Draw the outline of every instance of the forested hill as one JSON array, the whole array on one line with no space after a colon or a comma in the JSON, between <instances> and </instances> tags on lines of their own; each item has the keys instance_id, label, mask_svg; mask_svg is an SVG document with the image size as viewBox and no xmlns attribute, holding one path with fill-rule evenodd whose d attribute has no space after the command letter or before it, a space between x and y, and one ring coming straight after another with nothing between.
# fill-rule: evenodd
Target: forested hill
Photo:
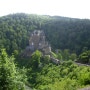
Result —
<instances>
[{"instance_id":1,"label":"forested hill","mask_svg":"<svg viewBox=\"0 0 90 90\"><path fill-rule=\"evenodd\" d=\"M45 27L48 27L44 30L46 30L47 36L51 43L55 48L64 49L69 49L74 52L80 53L83 49L90 49L90 20L88 20L82 19L84 20L78 19L67 18L61 17L51 17L54 19L52 20L47 23L46 23Z\"/></svg>"},{"instance_id":2,"label":"forested hill","mask_svg":"<svg viewBox=\"0 0 90 90\"><path fill-rule=\"evenodd\" d=\"M11 53L15 50L19 50L20 51L24 49L28 45L29 35L31 31L36 29L39 30L44 30L46 35L47 39L50 43L54 50L55 49L70 49L70 51L74 52L79 53L83 50L86 49L90 49L90 20L84 19L77 19L64 17L56 16L52 16L42 15L44 16L38 15L32 15L22 13L18 13L18 14L9 15L1 17L0 18L0 48L4 47L9 52L7 53Z\"/></svg>"}]
</instances>

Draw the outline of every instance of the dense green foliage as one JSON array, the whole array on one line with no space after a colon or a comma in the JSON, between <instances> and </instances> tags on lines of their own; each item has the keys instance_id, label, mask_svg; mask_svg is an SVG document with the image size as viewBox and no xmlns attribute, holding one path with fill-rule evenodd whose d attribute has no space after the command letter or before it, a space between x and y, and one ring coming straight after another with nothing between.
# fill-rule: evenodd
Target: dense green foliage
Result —
<instances>
[{"instance_id":1,"label":"dense green foliage","mask_svg":"<svg viewBox=\"0 0 90 90\"><path fill-rule=\"evenodd\" d=\"M78 61L84 63L89 63L90 65L90 50L82 52L79 56Z\"/></svg>"},{"instance_id":2,"label":"dense green foliage","mask_svg":"<svg viewBox=\"0 0 90 90\"><path fill-rule=\"evenodd\" d=\"M23 70L16 68L16 66L14 62L14 57L13 56L9 57L5 51L4 48L2 51L1 49L0 56L0 90L24 90L24 82L26 79L25 80L26 77L24 73L23 74Z\"/></svg>"},{"instance_id":3,"label":"dense green foliage","mask_svg":"<svg viewBox=\"0 0 90 90\"><path fill-rule=\"evenodd\" d=\"M15 15L10 15L3 17L0 18L0 48L3 47L1 48L5 47L9 54L10 53L11 53L15 50L21 51L21 50L25 49L25 48L28 44L30 32L33 30L42 28L41 27L41 23L42 24L46 21L48 17L34 15L18 14L13 14Z\"/></svg>"},{"instance_id":4,"label":"dense green foliage","mask_svg":"<svg viewBox=\"0 0 90 90\"><path fill-rule=\"evenodd\" d=\"M5 51L1 51L3 52L0 54L0 86L0 90L26 90L23 85L25 84L30 87L34 89L34 88L40 90L77 90L79 88L83 87L87 85L90 85L90 67L83 66L79 66L77 65L72 61L65 61L60 64L61 65L56 65L51 62L49 56L42 56L41 52L37 50L33 53L31 58L24 59L20 59L18 62L19 65L27 67L25 68L27 69L22 69L16 68L16 66L13 60L13 56L11 57L9 57ZM27 62L23 64L20 62L23 62L25 61ZM59 55L54 53L56 57L57 56ZM26 76L27 74L27 78L26 80ZM60 57L61 59L61 54ZM19 88L21 89L18 89Z\"/></svg>"},{"instance_id":5,"label":"dense green foliage","mask_svg":"<svg viewBox=\"0 0 90 90\"><path fill-rule=\"evenodd\" d=\"M46 23L45 26L44 30L46 31L46 35L48 40L49 40L51 44L54 48L63 49L68 49L72 51L72 52L76 52L78 54L81 52L84 47L87 47L87 49L90 49L90 42L89 44L90 40L90 21L88 20L73 19L69 18L56 17L52 17L53 19Z\"/></svg>"},{"instance_id":6,"label":"dense green foliage","mask_svg":"<svg viewBox=\"0 0 90 90\"><path fill-rule=\"evenodd\" d=\"M90 67L83 66L79 66L74 63L71 61L67 61L63 62L59 65L58 66L51 63L50 64L50 60L46 65L45 62L44 63L42 58L41 57L41 62L40 60L41 66L37 65L39 66L35 69L34 67L34 69L30 67L28 67L28 72L27 77L28 75L28 81L33 89L33 87L39 90L77 90L77 89L87 85L90 85ZM35 59L34 61L35 57L37 62L39 58L40 57L42 56L36 55L35 55L37 52L32 55L34 55L34 59L32 59L32 62L35 61ZM38 59L37 57L38 56ZM46 60L47 62L47 59ZM29 64L30 66L30 63Z\"/></svg>"},{"instance_id":7,"label":"dense green foliage","mask_svg":"<svg viewBox=\"0 0 90 90\"><path fill-rule=\"evenodd\" d=\"M27 76L28 82L30 87L35 88L39 90L77 90L77 89L85 86L90 85L90 67L84 66L78 66L75 62L68 60L70 59L63 61L62 61L60 65L56 65L52 63L49 57L50 56L42 56L40 51L37 51L32 54L32 58L30 59L31 58L25 59L21 59L19 62L19 64L20 64L26 67L28 72L27 71ZM60 53L59 51L59 54L54 54L56 53L52 53L57 57L59 55L60 55L60 59L61 57L63 58ZM72 55L72 54L69 56L67 56L71 58L71 56L75 56L74 54ZM21 64L23 63L20 63L20 61L23 62L27 61L25 62L27 63Z\"/></svg>"},{"instance_id":8,"label":"dense green foliage","mask_svg":"<svg viewBox=\"0 0 90 90\"><path fill-rule=\"evenodd\" d=\"M22 14L16 14L5 16L0 18L0 49L2 48L6 48L7 53L2 49L0 53L0 90L25 90L24 86L34 88L38 90L76 90L84 86L90 85L90 67L84 66L79 66L73 61L76 61L84 63L90 63L90 20L83 19L77 19L62 17L54 16L50 16L30 15L24 14L20 13ZM28 44L29 38L30 33L35 29L39 30L44 30L47 39L51 45L53 51L56 50L56 53L52 52L51 53L53 57L58 59L61 61L59 66L51 62L50 55L43 56L41 52L37 50L32 54L31 58L21 58L19 54L25 49ZM13 51L14 56L10 54L12 54ZM79 56L77 60L77 55ZM13 59L17 58L16 59L16 60Z\"/></svg>"},{"instance_id":9,"label":"dense green foliage","mask_svg":"<svg viewBox=\"0 0 90 90\"><path fill-rule=\"evenodd\" d=\"M67 62L63 63L62 65L56 66L51 64L47 65L44 67L43 68L41 72L37 74L36 83L35 87L39 89L40 90L77 90L75 89L79 88L84 85L89 85L90 83L90 68L86 67L79 67L76 65L70 62L65 63Z\"/></svg>"},{"instance_id":10,"label":"dense green foliage","mask_svg":"<svg viewBox=\"0 0 90 90\"><path fill-rule=\"evenodd\" d=\"M0 48L3 47L5 47L8 52L11 53L15 50L18 50L19 52L24 49L28 44L29 36L31 31L37 29L37 30L39 29L44 30L46 35L47 39L53 48L54 49L60 49L65 50L63 49L68 49L72 52L74 52L78 54L86 47L88 49L90 49L90 31L90 20L83 19L76 19L63 17L55 16L47 16L33 15L29 15L21 13L22 14L16 14L5 16L0 18Z\"/></svg>"}]
</instances>

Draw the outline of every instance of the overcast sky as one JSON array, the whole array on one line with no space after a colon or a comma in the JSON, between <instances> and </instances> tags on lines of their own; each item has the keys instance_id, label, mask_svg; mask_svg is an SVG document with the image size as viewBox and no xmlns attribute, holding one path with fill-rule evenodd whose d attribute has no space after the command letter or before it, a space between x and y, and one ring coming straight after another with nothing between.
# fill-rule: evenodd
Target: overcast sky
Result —
<instances>
[{"instance_id":1,"label":"overcast sky","mask_svg":"<svg viewBox=\"0 0 90 90\"><path fill-rule=\"evenodd\" d=\"M33 14L48 15L56 15L69 17L78 18L89 18L90 20L90 0L0 0L0 16L3 16L8 14L19 13L24 13Z\"/></svg>"}]
</instances>

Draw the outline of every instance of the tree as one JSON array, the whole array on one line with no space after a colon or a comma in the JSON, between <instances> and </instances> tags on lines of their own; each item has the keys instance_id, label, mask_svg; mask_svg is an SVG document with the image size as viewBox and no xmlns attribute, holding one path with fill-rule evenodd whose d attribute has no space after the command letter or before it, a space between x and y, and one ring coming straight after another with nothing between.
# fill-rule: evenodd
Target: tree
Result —
<instances>
[{"instance_id":1,"label":"tree","mask_svg":"<svg viewBox=\"0 0 90 90\"><path fill-rule=\"evenodd\" d=\"M75 53L73 53L70 55L70 59L74 61L76 60L77 56Z\"/></svg>"},{"instance_id":2,"label":"tree","mask_svg":"<svg viewBox=\"0 0 90 90\"><path fill-rule=\"evenodd\" d=\"M23 84L24 86L24 84L19 81L18 80L16 67L14 63L14 57L13 56L9 57L6 52L5 49L2 49L0 55L0 90L24 90Z\"/></svg>"},{"instance_id":3,"label":"tree","mask_svg":"<svg viewBox=\"0 0 90 90\"><path fill-rule=\"evenodd\" d=\"M69 60L70 52L69 54L69 49L65 49L63 52L63 56L62 54L64 60Z\"/></svg>"},{"instance_id":4,"label":"tree","mask_svg":"<svg viewBox=\"0 0 90 90\"><path fill-rule=\"evenodd\" d=\"M31 64L32 62L32 67L33 69L37 69L39 67L41 55L42 55L40 51L36 50L32 55Z\"/></svg>"},{"instance_id":5,"label":"tree","mask_svg":"<svg viewBox=\"0 0 90 90\"><path fill-rule=\"evenodd\" d=\"M79 57L79 61L83 63L89 63L90 57L90 50L89 50L87 51L86 51L80 54Z\"/></svg>"}]
</instances>

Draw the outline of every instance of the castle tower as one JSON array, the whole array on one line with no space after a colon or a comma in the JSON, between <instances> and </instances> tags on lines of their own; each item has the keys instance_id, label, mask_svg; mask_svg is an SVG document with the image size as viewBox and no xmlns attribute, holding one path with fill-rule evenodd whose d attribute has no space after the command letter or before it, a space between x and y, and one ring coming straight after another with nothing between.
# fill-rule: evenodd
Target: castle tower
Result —
<instances>
[{"instance_id":1,"label":"castle tower","mask_svg":"<svg viewBox=\"0 0 90 90\"><path fill-rule=\"evenodd\" d=\"M43 31L39 30L35 30L31 33L29 41L29 47L31 51L33 51L37 50L37 49L42 51L46 53L51 52L51 48L47 41L45 39L45 33Z\"/></svg>"},{"instance_id":2,"label":"castle tower","mask_svg":"<svg viewBox=\"0 0 90 90\"><path fill-rule=\"evenodd\" d=\"M33 48L36 50L38 48L40 40L41 31L34 30L31 35L30 37L29 44L29 45L32 49L31 45L32 47L32 42L33 44Z\"/></svg>"}]
</instances>

